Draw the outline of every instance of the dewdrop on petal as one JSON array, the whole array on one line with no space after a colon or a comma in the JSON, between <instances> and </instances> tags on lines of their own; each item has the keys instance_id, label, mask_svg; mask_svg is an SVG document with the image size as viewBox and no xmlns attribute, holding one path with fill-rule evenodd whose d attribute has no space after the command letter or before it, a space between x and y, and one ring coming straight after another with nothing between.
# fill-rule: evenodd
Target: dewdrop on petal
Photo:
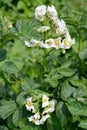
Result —
<instances>
[{"instance_id":1,"label":"dewdrop on petal","mask_svg":"<svg viewBox=\"0 0 87 130\"><path fill-rule=\"evenodd\" d=\"M35 18L41 21L44 21L46 13L46 6L45 5L41 5L41 6L36 7L35 12Z\"/></svg>"},{"instance_id":2,"label":"dewdrop on petal","mask_svg":"<svg viewBox=\"0 0 87 130\"><path fill-rule=\"evenodd\" d=\"M25 105L26 109L33 112L34 113L35 113L35 109L32 102L32 97L31 97L27 99L27 104Z\"/></svg>"}]
</instances>

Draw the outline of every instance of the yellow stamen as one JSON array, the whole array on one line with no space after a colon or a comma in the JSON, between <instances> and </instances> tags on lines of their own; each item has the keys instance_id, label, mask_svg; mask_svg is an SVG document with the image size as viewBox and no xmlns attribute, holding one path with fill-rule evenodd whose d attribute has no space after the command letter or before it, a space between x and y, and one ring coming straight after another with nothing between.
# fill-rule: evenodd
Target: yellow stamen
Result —
<instances>
[{"instance_id":1,"label":"yellow stamen","mask_svg":"<svg viewBox=\"0 0 87 130\"><path fill-rule=\"evenodd\" d=\"M33 118L32 123L35 123L36 120L34 119Z\"/></svg>"},{"instance_id":2,"label":"yellow stamen","mask_svg":"<svg viewBox=\"0 0 87 130\"><path fill-rule=\"evenodd\" d=\"M43 102L47 102L47 99L45 98L41 101Z\"/></svg>"},{"instance_id":3,"label":"yellow stamen","mask_svg":"<svg viewBox=\"0 0 87 130\"><path fill-rule=\"evenodd\" d=\"M55 39L57 40L54 41L56 46L57 45L59 44L59 40Z\"/></svg>"},{"instance_id":4,"label":"yellow stamen","mask_svg":"<svg viewBox=\"0 0 87 130\"><path fill-rule=\"evenodd\" d=\"M53 22L52 27L55 28L57 27L57 22Z\"/></svg>"},{"instance_id":5,"label":"yellow stamen","mask_svg":"<svg viewBox=\"0 0 87 130\"><path fill-rule=\"evenodd\" d=\"M27 102L27 106L32 106L32 102Z\"/></svg>"},{"instance_id":6,"label":"yellow stamen","mask_svg":"<svg viewBox=\"0 0 87 130\"><path fill-rule=\"evenodd\" d=\"M47 41L47 44L50 45L52 43L49 41Z\"/></svg>"},{"instance_id":7,"label":"yellow stamen","mask_svg":"<svg viewBox=\"0 0 87 130\"><path fill-rule=\"evenodd\" d=\"M64 40L64 45L68 44L67 43L67 40Z\"/></svg>"},{"instance_id":8,"label":"yellow stamen","mask_svg":"<svg viewBox=\"0 0 87 130\"><path fill-rule=\"evenodd\" d=\"M41 33L44 33L44 29L41 29Z\"/></svg>"},{"instance_id":9,"label":"yellow stamen","mask_svg":"<svg viewBox=\"0 0 87 130\"><path fill-rule=\"evenodd\" d=\"M39 45L40 47L40 42L38 40L36 43L37 48Z\"/></svg>"}]
</instances>

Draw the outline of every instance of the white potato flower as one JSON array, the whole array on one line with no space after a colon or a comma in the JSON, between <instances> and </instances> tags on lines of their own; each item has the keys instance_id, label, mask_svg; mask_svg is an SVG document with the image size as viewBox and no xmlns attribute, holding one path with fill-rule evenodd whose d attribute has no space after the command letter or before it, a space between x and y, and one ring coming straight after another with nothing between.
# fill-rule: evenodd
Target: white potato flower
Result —
<instances>
[{"instance_id":1,"label":"white potato flower","mask_svg":"<svg viewBox=\"0 0 87 130\"><path fill-rule=\"evenodd\" d=\"M29 41L32 43L32 47L44 47L44 45L43 41L36 40L33 38Z\"/></svg>"},{"instance_id":2,"label":"white potato flower","mask_svg":"<svg viewBox=\"0 0 87 130\"><path fill-rule=\"evenodd\" d=\"M25 45L28 47L32 47L31 43L27 41L24 41Z\"/></svg>"},{"instance_id":3,"label":"white potato flower","mask_svg":"<svg viewBox=\"0 0 87 130\"><path fill-rule=\"evenodd\" d=\"M54 46L56 49L60 49L61 47L61 37L54 39Z\"/></svg>"},{"instance_id":4,"label":"white potato flower","mask_svg":"<svg viewBox=\"0 0 87 130\"><path fill-rule=\"evenodd\" d=\"M40 120L40 116L39 112L36 113L32 116L27 118L29 119L29 121L36 124L37 125L41 124L40 123L39 118Z\"/></svg>"},{"instance_id":5,"label":"white potato flower","mask_svg":"<svg viewBox=\"0 0 87 130\"><path fill-rule=\"evenodd\" d=\"M48 99L47 95L44 94L42 98L42 108L46 107L47 105L48 107L49 101L49 97Z\"/></svg>"},{"instance_id":6,"label":"white potato flower","mask_svg":"<svg viewBox=\"0 0 87 130\"><path fill-rule=\"evenodd\" d=\"M54 17L54 19L52 21L52 26L55 30L59 25L60 21L58 18L58 17Z\"/></svg>"},{"instance_id":7,"label":"white potato flower","mask_svg":"<svg viewBox=\"0 0 87 130\"><path fill-rule=\"evenodd\" d=\"M64 21L65 20L58 20L57 24L56 33L57 35L61 35L65 34L66 30L66 25Z\"/></svg>"},{"instance_id":8,"label":"white potato flower","mask_svg":"<svg viewBox=\"0 0 87 130\"><path fill-rule=\"evenodd\" d=\"M43 33L49 30L51 28L48 26L42 26L36 31Z\"/></svg>"},{"instance_id":9,"label":"white potato flower","mask_svg":"<svg viewBox=\"0 0 87 130\"><path fill-rule=\"evenodd\" d=\"M71 39L67 40L69 39L64 39L62 42L62 47L60 48L66 49L70 49L73 44L75 44L75 39Z\"/></svg>"},{"instance_id":10,"label":"white potato flower","mask_svg":"<svg viewBox=\"0 0 87 130\"><path fill-rule=\"evenodd\" d=\"M35 114L35 110L34 113L32 116L28 117L28 120L33 123L37 125L39 125L44 124L46 120L50 117L50 113L52 113L55 109L55 100L54 99L50 101L49 100L48 96L45 94L44 94L42 98L42 105L41 112L39 109ZM33 111L31 110L34 110L34 107L32 103L32 97L31 97L27 99L27 104L25 105L27 109L27 110L32 111L33 114Z\"/></svg>"},{"instance_id":11,"label":"white potato flower","mask_svg":"<svg viewBox=\"0 0 87 130\"><path fill-rule=\"evenodd\" d=\"M55 100L51 99L53 100L49 101L49 104L50 112L53 112L55 109Z\"/></svg>"},{"instance_id":12,"label":"white potato flower","mask_svg":"<svg viewBox=\"0 0 87 130\"><path fill-rule=\"evenodd\" d=\"M34 115L35 119L40 119L40 113L38 112L35 114Z\"/></svg>"},{"instance_id":13,"label":"white potato flower","mask_svg":"<svg viewBox=\"0 0 87 130\"><path fill-rule=\"evenodd\" d=\"M67 29L66 31L66 35L65 33L67 41L71 44L70 45L71 47L74 43L75 45L75 38L72 39Z\"/></svg>"},{"instance_id":14,"label":"white potato flower","mask_svg":"<svg viewBox=\"0 0 87 130\"><path fill-rule=\"evenodd\" d=\"M58 37L54 39L52 38L41 40L37 40L33 38L29 41L26 40L24 41L26 46L29 47L34 47L49 48L54 48L59 49L61 48L63 53L65 53L65 49L69 49L74 43L75 45L75 40L74 38L72 39L68 31L65 23L64 20L58 18L57 15L57 11L53 5L51 6L46 7L45 5L41 5L41 6L36 7L35 12L35 18L41 21L44 21L47 16L50 20L51 18L51 24L53 25L46 26L46 22L43 22L43 26L42 26L36 30L39 31L37 32L43 33L49 30L49 29L52 31L55 30L55 34L54 36L58 35L56 36ZM51 34L49 32L47 37ZM52 26L53 30L51 30L51 29Z\"/></svg>"},{"instance_id":15,"label":"white potato flower","mask_svg":"<svg viewBox=\"0 0 87 130\"><path fill-rule=\"evenodd\" d=\"M27 104L25 105L27 110L32 111L34 113L35 113L35 109L32 102L32 97L31 97L27 99Z\"/></svg>"},{"instance_id":16,"label":"white potato flower","mask_svg":"<svg viewBox=\"0 0 87 130\"><path fill-rule=\"evenodd\" d=\"M50 116L49 114L46 114L46 115L42 115L42 118L40 119L40 115L39 115L36 113L35 115L31 116L31 117L28 117L29 121L37 125L44 124L44 123ZM37 114L37 115L36 114Z\"/></svg>"},{"instance_id":17,"label":"white potato flower","mask_svg":"<svg viewBox=\"0 0 87 130\"><path fill-rule=\"evenodd\" d=\"M28 118L31 123L34 119L34 116L31 116L29 117Z\"/></svg>"},{"instance_id":18,"label":"white potato flower","mask_svg":"<svg viewBox=\"0 0 87 130\"><path fill-rule=\"evenodd\" d=\"M40 120L36 120L35 123L36 125L40 125L40 123L41 125Z\"/></svg>"},{"instance_id":19,"label":"white potato flower","mask_svg":"<svg viewBox=\"0 0 87 130\"><path fill-rule=\"evenodd\" d=\"M70 47L70 45L67 39L65 39L62 41L62 45L61 48L64 49L69 49Z\"/></svg>"},{"instance_id":20,"label":"white potato flower","mask_svg":"<svg viewBox=\"0 0 87 130\"><path fill-rule=\"evenodd\" d=\"M54 6L52 5L53 6L48 6L47 10L48 16L49 18L53 20L56 16L57 18L57 12Z\"/></svg>"},{"instance_id":21,"label":"white potato flower","mask_svg":"<svg viewBox=\"0 0 87 130\"><path fill-rule=\"evenodd\" d=\"M38 6L35 10L35 18L41 21L44 21L46 13L46 6L44 5L40 5L42 6Z\"/></svg>"},{"instance_id":22,"label":"white potato flower","mask_svg":"<svg viewBox=\"0 0 87 130\"><path fill-rule=\"evenodd\" d=\"M44 46L45 48L49 48L54 47L54 39L50 38L51 39L47 39L45 42Z\"/></svg>"},{"instance_id":23,"label":"white potato flower","mask_svg":"<svg viewBox=\"0 0 87 130\"><path fill-rule=\"evenodd\" d=\"M74 38L72 39L67 29L65 34L66 38L62 41L62 47L60 48L66 49L70 49L73 44L75 44L75 39Z\"/></svg>"},{"instance_id":24,"label":"white potato flower","mask_svg":"<svg viewBox=\"0 0 87 130\"><path fill-rule=\"evenodd\" d=\"M55 110L55 102L56 101L53 100L49 101L49 105L46 107L42 113L42 114L51 113Z\"/></svg>"},{"instance_id":25,"label":"white potato flower","mask_svg":"<svg viewBox=\"0 0 87 130\"><path fill-rule=\"evenodd\" d=\"M48 114L44 115L42 115L42 117L40 121L40 124L44 124L44 122L51 116Z\"/></svg>"}]
</instances>

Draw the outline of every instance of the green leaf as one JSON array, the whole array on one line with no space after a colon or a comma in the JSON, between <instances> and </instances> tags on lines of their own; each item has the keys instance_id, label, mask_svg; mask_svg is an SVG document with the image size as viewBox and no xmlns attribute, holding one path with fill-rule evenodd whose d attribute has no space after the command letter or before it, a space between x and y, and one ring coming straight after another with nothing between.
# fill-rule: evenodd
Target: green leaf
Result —
<instances>
[{"instance_id":1,"label":"green leaf","mask_svg":"<svg viewBox=\"0 0 87 130\"><path fill-rule=\"evenodd\" d=\"M69 80L72 85L76 87L82 88L86 88L86 86L85 82L81 79L74 79L72 78Z\"/></svg>"},{"instance_id":2,"label":"green leaf","mask_svg":"<svg viewBox=\"0 0 87 130\"><path fill-rule=\"evenodd\" d=\"M18 126L19 122L21 118L21 114L20 110L16 110L14 114L13 115L12 120L14 125L17 126Z\"/></svg>"},{"instance_id":3,"label":"green leaf","mask_svg":"<svg viewBox=\"0 0 87 130\"><path fill-rule=\"evenodd\" d=\"M15 130L20 130L22 129L16 128L12 129Z\"/></svg>"},{"instance_id":4,"label":"green leaf","mask_svg":"<svg viewBox=\"0 0 87 130\"><path fill-rule=\"evenodd\" d=\"M31 78L25 77L26 78L22 79L23 90L28 91L32 90L30 89L35 89L40 87L40 84L33 82L35 81Z\"/></svg>"},{"instance_id":5,"label":"green leaf","mask_svg":"<svg viewBox=\"0 0 87 130\"><path fill-rule=\"evenodd\" d=\"M11 3L13 1L11 0L7 1L9 0L3 0L5 1L1 0L3 3L8 4L8 2Z\"/></svg>"},{"instance_id":6,"label":"green leaf","mask_svg":"<svg viewBox=\"0 0 87 130\"><path fill-rule=\"evenodd\" d=\"M2 49L1 51L0 49L0 61L2 61L6 59L6 55L7 53L6 49Z\"/></svg>"},{"instance_id":7,"label":"green leaf","mask_svg":"<svg viewBox=\"0 0 87 130\"><path fill-rule=\"evenodd\" d=\"M18 96L16 100L19 105L23 105L26 104L27 92L23 91L18 95Z\"/></svg>"},{"instance_id":8,"label":"green leaf","mask_svg":"<svg viewBox=\"0 0 87 130\"><path fill-rule=\"evenodd\" d=\"M65 61L61 66L60 68L62 69L63 68L68 68L72 63L72 61Z\"/></svg>"},{"instance_id":9,"label":"green leaf","mask_svg":"<svg viewBox=\"0 0 87 130\"><path fill-rule=\"evenodd\" d=\"M70 77L71 76L75 73L75 71L69 68L59 68L59 73L66 77Z\"/></svg>"},{"instance_id":10,"label":"green leaf","mask_svg":"<svg viewBox=\"0 0 87 130\"><path fill-rule=\"evenodd\" d=\"M61 89L61 91L60 95L61 93L61 98L66 101L67 99L68 101L68 98L72 97L72 96L76 89L69 84L68 81L66 81L62 84Z\"/></svg>"},{"instance_id":11,"label":"green leaf","mask_svg":"<svg viewBox=\"0 0 87 130\"><path fill-rule=\"evenodd\" d=\"M53 88L57 87L58 83L58 79L56 79L56 76L51 76L53 77L47 77L45 80L45 82L49 83Z\"/></svg>"},{"instance_id":12,"label":"green leaf","mask_svg":"<svg viewBox=\"0 0 87 130\"><path fill-rule=\"evenodd\" d=\"M39 24L37 20L35 19L28 20L27 18L26 20L24 19L19 21L18 21L16 25L16 29L17 28L20 35L18 36L23 36L23 37L26 41L26 39L30 40L33 36L34 39L38 39L39 38L40 39L41 38L41 34L37 31L38 24Z\"/></svg>"},{"instance_id":13,"label":"green leaf","mask_svg":"<svg viewBox=\"0 0 87 130\"><path fill-rule=\"evenodd\" d=\"M55 114L52 114L50 118L48 118L47 123L47 130L61 130L61 126L59 121Z\"/></svg>"},{"instance_id":14,"label":"green leaf","mask_svg":"<svg viewBox=\"0 0 87 130\"><path fill-rule=\"evenodd\" d=\"M41 126L38 126L28 121L28 119L24 119L26 118L22 119L21 120L19 123L19 128L22 130L44 130L44 125L41 129Z\"/></svg>"},{"instance_id":15,"label":"green leaf","mask_svg":"<svg viewBox=\"0 0 87 130\"><path fill-rule=\"evenodd\" d=\"M7 124L10 130L11 128L13 130L15 127L15 126L12 121L12 115L8 117L7 120Z\"/></svg>"},{"instance_id":16,"label":"green leaf","mask_svg":"<svg viewBox=\"0 0 87 130\"><path fill-rule=\"evenodd\" d=\"M74 115L80 115L87 116L87 105L84 104L80 102L74 101L70 101L66 103L67 106L70 112Z\"/></svg>"},{"instance_id":17,"label":"green leaf","mask_svg":"<svg viewBox=\"0 0 87 130\"><path fill-rule=\"evenodd\" d=\"M79 56L81 60L87 59L87 48L82 49L79 53Z\"/></svg>"},{"instance_id":18,"label":"green leaf","mask_svg":"<svg viewBox=\"0 0 87 130\"><path fill-rule=\"evenodd\" d=\"M70 128L72 128L72 124L71 121L72 117L70 113L67 108L63 102L59 102L58 104L57 102L56 111L56 115L58 118L61 124L62 129L63 128L66 128L66 130L74 130Z\"/></svg>"},{"instance_id":19,"label":"green leaf","mask_svg":"<svg viewBox=\"0 0 87 130\"><path fill-rule=\"evenodd\" d=\"M18 71L17 67L16 66L13 62L7 61L5 62L3 62L0 67L0 70L4 73L6 73L10 75L12 74L16 75Z\"/></svg>"},{"instance_id":20,"label":"green leaf","mask_svg":"<svg viewBox=\"0 0 87 130\"><path fill-rule=\"evenodd\" d=\"M58 78L59 80L60 76L57 71L56 69L51 69L53 70L50 70L49 74L45 74L45 78L46 76L45 81L45 82L49 83L51 86L52 87L54 88L57 87L58 83Z\"/></svg>"},{"instance_id":21,"label":"green leaf","mask_svg":"<svg viewBox=\"0 0 87 130\"><path fill-rule=\"evenodd\" d=\"M2 100L0 102L0 116L4 119L5 119L13 113L14 113L16 109L16 105L14 101L10 100L12 101Z\"/></svg>"},{"instance_id":22,"label":"green leaf","mask_svg":"<svg viewBox=\"0 0 87 130\"><path fill-rule=\"evenodd\" d=\"M0 130L8 130L8 128L6 126L2 125L0 126Z\"/></svg>"},{"instance_id":23,"label":"green leaf","mask_svg":"<svg viewBox=\"0 0 87 130\"><path fill-rule=\"evenodd\" d=\"M76 89L77 90L73 93L73 97L76 98L86 97L87 95L87 89L83 88L80 88Z\"/></svg>"},{"instance_id":24,"label":"green leaf","mask_svg":"<svg viewBox=\"0 0 87 130\"><path fill-rule=\"evenodd\" d=\"M87 130L87 120L81 120L79 124L78 123L78 127L80 127Z\"/></svg>"}]
</instances>

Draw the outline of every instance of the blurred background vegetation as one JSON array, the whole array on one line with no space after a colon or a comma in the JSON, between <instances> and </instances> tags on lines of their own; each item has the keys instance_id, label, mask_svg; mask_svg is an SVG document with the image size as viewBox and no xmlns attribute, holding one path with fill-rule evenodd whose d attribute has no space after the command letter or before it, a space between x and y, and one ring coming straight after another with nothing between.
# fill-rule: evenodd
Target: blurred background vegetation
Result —
<instances>
[{"instance_id":1,"label":"blurred background vegetation","mask_svg":"<svg viewBox=\"0 0 87 130\"><path fill-rule=\"evenodd\" d=\"M77 14L79 18L78 20L81 19L81 16L83 12L86 16L87 10L87 0L0 0L0 15L4 15L8 17L12 20L16 20L20 18L32 18L34 13L34 11L36 7L36 6L44 4L47 5L51 5L53 4L56 8L58 12L59 16L63 17L65 16L69 17L70 15L72 18L76 17Z\"/></svg>"}]
</instances>

